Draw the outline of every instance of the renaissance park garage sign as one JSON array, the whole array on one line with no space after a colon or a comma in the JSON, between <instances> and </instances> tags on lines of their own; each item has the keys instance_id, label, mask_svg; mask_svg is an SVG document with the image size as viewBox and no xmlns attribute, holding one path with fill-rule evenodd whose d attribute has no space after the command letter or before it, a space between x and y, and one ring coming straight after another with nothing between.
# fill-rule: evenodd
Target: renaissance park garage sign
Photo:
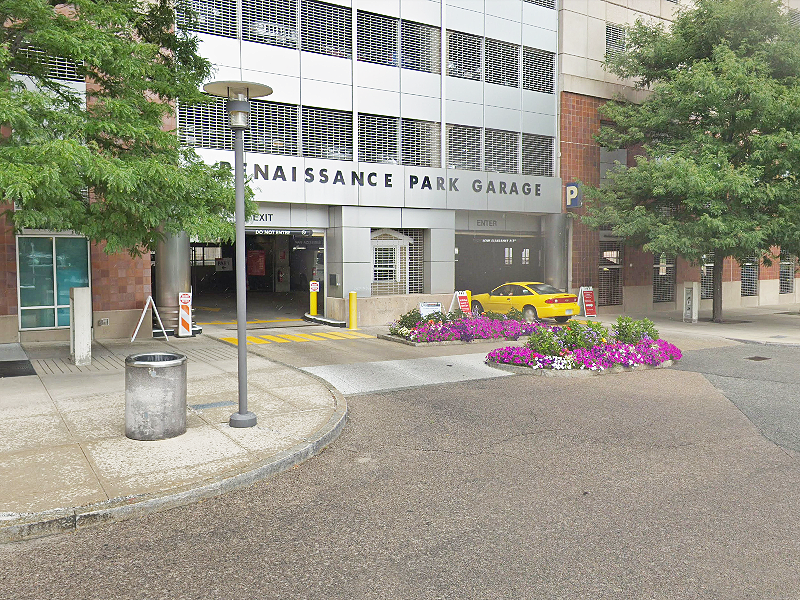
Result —
<instances>
[{"instance_id":1,"label":"renaissance park garage sign","mask_svg":"<svg viewBox=\"0 0 800 600\"><path fill-rule=\"evenodd\" d=\"M430 208L548 213L561 212L561 180L556 178L445 169L423 168L270 156L249 154L247 170L256 201L338 205Z\"/></svg>"}]
</instances>

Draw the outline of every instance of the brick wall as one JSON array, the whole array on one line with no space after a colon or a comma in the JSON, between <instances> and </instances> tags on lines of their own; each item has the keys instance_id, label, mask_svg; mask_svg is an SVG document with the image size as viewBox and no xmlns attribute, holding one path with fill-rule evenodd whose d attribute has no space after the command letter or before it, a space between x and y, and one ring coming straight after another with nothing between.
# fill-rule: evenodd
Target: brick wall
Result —
<instances>
[{"instance_id":1,"label":"brick wall","mask_svg":"<svg viewBox=\"0 0 800 600\"><path fill-rule=\"evenodd\" d=\"M579 181L585 184L599 185L600 148L591 137L600 129L600 119L597 110L604 100L563 91L561 98L560 148L561 152L561 176L564 183ZM575 219L573 223L572 242L572 287L589 286L597 287L599 251L599 233L581 224L579 219ZM585 209L573 209L578 215L585 214Z\"/></svg>"},{"instance_id":2,"label":"brick wall","mask_svg":"<svg viewBox=\"0 0 800 600\"><path fill-rule=\"evenodd\" d=\"M0 270L0 315L14 315L18 314L17 295L17 277L16 254L15 238L12 227L7 223L5 217L0 216ZM10 205L0 205L0 213L10 209Z\"/></svg>"},{"instance_id":3,"label":"brick wall","mask_svg":"<svg viewBox=\"0 0 800 600\"><path fill-rule=\"evenodd\" d=\"M137 309L142 309L146 300L147 296L151 294L151 279L150 254L135 258L126 253L108 255L103 250L104 244L92 244L91 252L92 268L92 283L93 307L94 311Z\"/></svg>"}]
</instances>

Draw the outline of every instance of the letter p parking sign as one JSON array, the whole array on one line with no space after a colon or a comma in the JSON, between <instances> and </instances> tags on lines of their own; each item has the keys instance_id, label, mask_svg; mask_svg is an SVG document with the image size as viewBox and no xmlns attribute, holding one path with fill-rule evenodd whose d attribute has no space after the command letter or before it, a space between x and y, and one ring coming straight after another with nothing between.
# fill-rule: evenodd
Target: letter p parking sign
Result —
<instances>
[{"instance_id":1,"label":"letter p parking sign","mask_svg":"<svg viewBox=\"0 0 800 600\"><path fill-rule=\"evenodd\" d=\"M566 199L566 208L579 208L582 204L582 195L580 191L579 185L576 183L569 183L565 185Z\"/></svg>"}]
</instances>

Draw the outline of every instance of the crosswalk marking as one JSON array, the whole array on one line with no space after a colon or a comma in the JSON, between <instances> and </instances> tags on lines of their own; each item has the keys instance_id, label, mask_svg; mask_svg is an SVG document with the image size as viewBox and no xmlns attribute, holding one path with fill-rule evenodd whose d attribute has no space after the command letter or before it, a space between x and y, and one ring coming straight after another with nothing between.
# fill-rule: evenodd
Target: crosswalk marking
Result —
<instances>
[{"instance_id":1,"label":"crosswalk marking","mask_svg":"<svg viewBox=\"0 0 800 600\"><path fill-rule=\"evenodd\" d=\"M268 341L255 336L246 336L247 342L253 344L260 344L271 343Z\"/></svg>"},{"instance_id":2,"label":"crosswalk marking","mask_svg":"<svg viewBox=\"0 0 800 600\"><path fill-rule=\"evenodd\" d=\"M278 343L287 343L291 341L276 336L270 335L264 335L260 337L266 340Z\"/></svg>"},{"instance_id":3,"label":"crosswalk marking","mask_svg":"<svg viewBox=\"0 0 800 600\"><path fill-rule=\"evenodd\" d=\"M313 335L321 336L330 339L338 340L339 339L354 339L351 337L347 336L340 333L324 332L318 332Z\"/></svg>"},{"instance_id":4,"label":"crosswalk marking","mask_svg":"<svg viewBox=\"0 0 800 600\"><path fill-rule=\"evenodd\" d=\"M288 334L280 334L280 337L284 338L289 341L300 342L307 342L312 340L310 340L296 335Z\"/></svg>"},{"instance_id":5,"label":"crosswalk marking","mask_svg":"<svg viewBox=\"0 0 800 600\"><path fill-rule=\"evenodd\" d=\"M306 338L311 341L319 341L324 339L326 339L322 337L318 337L317 334L310 334L296 333L298 334L293 334L294 336L299 337Z\"/></svg>"}]
</instances>

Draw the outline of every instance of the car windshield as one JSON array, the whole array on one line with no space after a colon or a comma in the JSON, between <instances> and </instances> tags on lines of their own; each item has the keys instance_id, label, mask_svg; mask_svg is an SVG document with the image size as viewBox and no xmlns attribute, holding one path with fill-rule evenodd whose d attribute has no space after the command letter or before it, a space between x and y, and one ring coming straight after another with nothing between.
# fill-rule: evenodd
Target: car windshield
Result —
<instances>
[{"instance_id":1,"label":"car windshield","mask_svg":"<svg viewBox=\"0 0 800 600\"><path fill-rule=\"evenodd\" d=\"M535 292L539 294L559 294L564 292L548 284L529 284L526 286L535 291Z\"/></svg>"}]
</instances>

